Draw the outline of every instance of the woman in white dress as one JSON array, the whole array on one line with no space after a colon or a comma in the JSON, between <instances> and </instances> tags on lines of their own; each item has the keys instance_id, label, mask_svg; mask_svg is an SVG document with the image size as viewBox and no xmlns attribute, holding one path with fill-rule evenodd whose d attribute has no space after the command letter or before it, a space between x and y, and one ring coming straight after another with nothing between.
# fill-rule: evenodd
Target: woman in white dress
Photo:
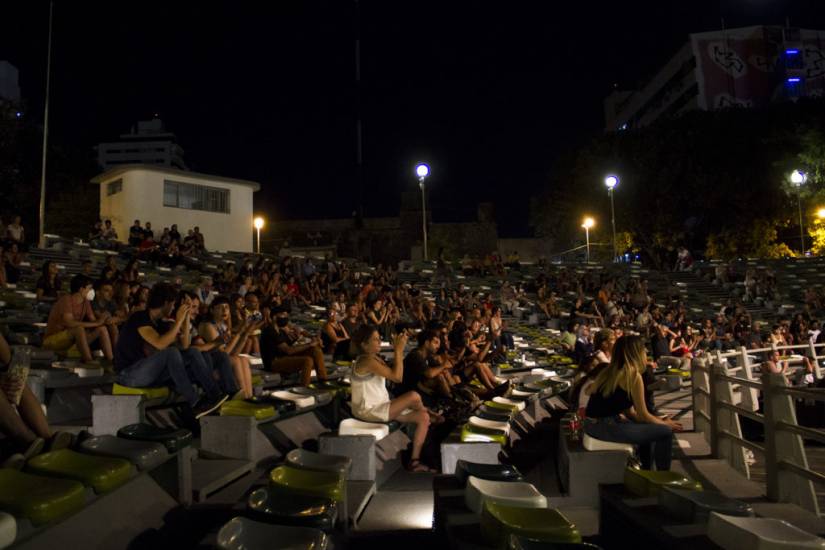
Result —
<instances>
[{"instance_id":1,"label":"woman in white dress","mask_svg":"<svg viewBox=\"0 0 825 550\"><path fill-rule=\"evenodd\" d=\"M393 367L389 366L379 354L381 343L381 339L377 327L370 325L363 325L352 335L351 344L352 351L357 357L353 364L351 380L352 403L352 412L355 417L366 422L388 422L392 420L416 425L412 446L411 458L407 466L408 471L419 472L432 472L432 470L420 461L420 454L427 435L430 422L429 410L423 405L420 395L413 390L392 400L386 388L386 379L399 384L403 378L404 352L407 341L407 334L403 333L396 336L393 341L394 353Z\"/></svg>"}]
</instances>

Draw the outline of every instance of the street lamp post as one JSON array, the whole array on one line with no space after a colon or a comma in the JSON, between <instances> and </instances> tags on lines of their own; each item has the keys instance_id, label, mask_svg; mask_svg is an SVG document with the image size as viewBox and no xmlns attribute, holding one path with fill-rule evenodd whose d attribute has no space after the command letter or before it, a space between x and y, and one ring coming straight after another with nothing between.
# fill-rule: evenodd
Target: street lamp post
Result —
<instances>
[{"instance_id":1,"label":"street lamp post","mask_svg":"<svg viewBox=\"0 0 825 550\"><path fill-rule=\"evenodd\" d=\"M607 188L610 199L611 209L611 220L613 239L613 262L617 261L618 255L616 229L615 218L614 197L613 199L614 188L619 184L619 178L614 175L608 175L604 181Z\"/></svg>"},{"instance_id":2,"label":"street lamp post","mask_svg":"<svg viewBox=\"0 0 825 550\"><path fill-rule=\"evenodd\" d=\"M265 223L264 219L261 217L255 217L253 221L254 226L257 232L257 252L260 256L261 252L261 229L264 227Z\"/></svg>"},{"instance_id":3,"label":"street lamp post","mask_svg":"<svg viewBox=\"0 0 825 550\"><path fill-rule=\"evenodd\" d=\"M417 164L415 171L419 180L419 184L422 194L422 217L423 239L423 252L424 260L428 261L428 243L426 209L425 186L425 180L428 176L430 172L429 166L425 163Z\"/></svg>"},{"instance_id":4,"label":"street lamp post","mask_svg":"<svg viewBox=\"0 0 825 550\"><path fill-rule=\"evenodd\" d=\"M594 219L590 217L585 217L582 226L585 230L586 236L586 262L590 262L590 248L589 231L595 224Z\"/></svg>"},{"instance_id":5,"label":"street lamp post","mask_svg":"<svg viewBox=\"0 0 825 550\"><path fill-rule=\"evenodd\" d=\"M806 181L807 177L805 173L795 169L791 174L790 179L792 184L796 186L798 191L798 208L800 231L800 239L802 252L802 256L805 256L806 252L805 248L804 231L804 222L802 213L801 198L801 189Z\"/></svg>"}]
</instances>

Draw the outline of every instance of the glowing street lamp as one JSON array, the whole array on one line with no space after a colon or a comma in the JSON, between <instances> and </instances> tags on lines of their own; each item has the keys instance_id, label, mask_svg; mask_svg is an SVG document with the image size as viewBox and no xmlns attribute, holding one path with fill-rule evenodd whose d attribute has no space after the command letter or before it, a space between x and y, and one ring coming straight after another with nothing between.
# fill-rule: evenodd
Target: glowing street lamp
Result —
<instances>
[{"instance_id":1,"label":"glowing street lamp","mask_svg":"<svg viewBox=\"0 0 825 550\"><path fill-rule=\"evenodd\" d=\"M419 180L419 184L422 194L422 217L423 239L423 249L424 261L428 260L427 224L426 213L425 184L426 177L430 174L430 167L425 163L420 163L415 167L415 172Z\"/></svg>"},{"instance_id":2,"label":"glowing street lamp","mask_svg":"<svg viewBox=\"0 0 825 550\"><path fill-rule=\"evenodd\" d=\"M591 217L585 217L581 227L585 229L586 237L586 261L589 262L590 260L590 248L589 231L595 224L595 220Z\"/></svg>"},{"instance_id":3,"label":"glowing street lamp","mask_svg":"<svg viewBox=\"0 0 825 550\"><path fill-rule=\"evenodd\" d=\"M261 255L261 230L265 224L265 220L260 216L253 219L253 224L257 231L257 253Z\"/></svg>"},{"instance_id":4,"label":"glowing street lamp","mask_svg":"<svg viewBox=\"0 0 825 550\"><path fill-rule=\"evenodd\" d=\"M804 224L802 212L801 197L801 191L802 185L804 185L807 179L807 175L805 173L795 169L790 176L791 183L797 187L798 193L798 207L800 230L800 236L802 255L805 256Z\"/></svg>"},{"instance_id":5,"label":"glowing street lamp","mask_svg":"<svg viewBox=\"0 0 825 550\"><path fill-rule=\"evenodd\" d=\"M613 255L614 261L617 261L618 255L616 231L614 202L613 195L614 188L619 184L619 178L614 175L609 175L605 178L604 182L608 190L611 206L611 221L613 237Z\"/></svg>"},{"instance_id":6,"label":"glowing street lamp","mask_svg":"<svg viewBox=\"0 0 825 550\"><path fill-rule=\"evenodd\" d=\"M818 209L816 213L817 217L821 220L825 220L825 207Z\"/></svg>"}]
</instances>

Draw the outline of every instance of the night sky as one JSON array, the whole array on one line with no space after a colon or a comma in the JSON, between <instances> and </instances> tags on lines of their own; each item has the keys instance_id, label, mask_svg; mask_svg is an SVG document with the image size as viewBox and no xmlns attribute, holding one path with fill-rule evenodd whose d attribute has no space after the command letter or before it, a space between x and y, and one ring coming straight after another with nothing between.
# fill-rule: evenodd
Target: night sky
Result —
<instances>
[{"instance_id":1,"label":"night sky","mask_svg":"<svg viewBox=\"0 0 825 550\"><path fill-rule=\"evenodd\" d=\"M437 220L467 219L478 201L494 199L503 236L524 236L529 196L542 187L557 155L603 129L602 100L615 84L627 89L644 80L675 52L691 32L719 29L722 14L728 27L789 21L795 26L825 28L825 3L821 0L703 0L607 2L506 2L363 0L359 3L362 63L361 108L364 127L364 207L366 216L395 215L403 188L414 189L413 166L422 159L432 164L432 176L428 181ZM352 1L203 2L139 1L76 2L56 0L50 128L55 141L82 146L91 158L93 144L114 139L138 121L158 113L185 150L186 163L196 171L259 181L262 185L255 208L273 218L347 217L357 208L359 197L355 163L356 89L354 79L356 4ZM41 121L49 2L28 0L3 2L0 57L17 65L28 117Z\"/></svg>"}]
</instances>

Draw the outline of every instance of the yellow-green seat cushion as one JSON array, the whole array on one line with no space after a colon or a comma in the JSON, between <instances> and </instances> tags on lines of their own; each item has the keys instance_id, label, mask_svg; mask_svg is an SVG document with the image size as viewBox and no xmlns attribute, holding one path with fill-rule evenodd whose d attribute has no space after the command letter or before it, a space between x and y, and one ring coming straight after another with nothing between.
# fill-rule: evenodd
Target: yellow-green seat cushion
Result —
<instances>
[{"instance_id":1,"label":"yellow-green seat cushion","mask_svg":"<svg viewBox=\"0 0 825 550\"><path fill-rule=\"evenodd\" d=\"M638 496L645 497L656 496L662 487L691 490L702 490L702 485L698 482L685 477L675 472L669 471L662 471L644 470L633 468L626 468L624 478L624 484L626 489L630 492Z\"/></svg>"},{"instance_id":2,"label":"yellow-green seat cushion","mask_svg":"<svg viewBox=\"0 0 825 550\"><path fill-rule=\"evenodd\" d=\"M523 536L535 540L550 543L578 543L582 542L581 534L574 525L560 512L553 508L529 508L515 507L496 503L490 500L486 500L481 514L481 532L486 541L498 548L502 548L511 535Z\"/></svg>"},{"instance_id":3,"label":"yellow-green seat cushion","mask_svg":"<svg viewBox=\"0 0 825 550\"><path fill-rule=\"evenodd\" d=\"M262 420L274 417L276 414L274 407L271 405L250 403L243 400L230 400L225 402L221 405L220 412L220 416L240 416L253 417L257 420Z\"/></svg>"},{"instance_id":4,"label":"yellow-green seat cushion","mask_svg":"<svg viewBox=\"0 0 825 550\"><path fill-rule=\"evenodd\" d=\"M68 449L61 449L36 456L29 461L26 467L27 472L39 475L72 479L92 488L98 493L104 493L112 490L126 482L132 475L134 470L132 464L126 460L119 458L95 456L81 453Z\"/></svg>"},{"instance_id":5,"label":"yellow-green seat cushion","mask_svg":"<svg viewBox=\"0 0 825 550\"><path fill-rule=\"evenodd\" d=\"M146 397L148 399L161 399L166 398L170 395L170 391L168 387L131 387L125 386L115 383L112 390L112 395L138 395Z\"/></svg>"},{"instance_id":6,"label":"yellow-green seat cushion","mask_svg":"<svg viewBox=\"0 0 825 550\"><path fill-rule=\"evenodd\" d=\"M16 516L30 520L33 525L37 526L61 519L83 508L86 501L84 486L77 481L39 476L21 472L16 469L0 469L0 509Z\"/></svg>"},{"instance_id":7,"label":"yellow-green seat cushion","mask_svg":"<svg viewBox=\"0 0 825 550\"><path fill-rule=\"evenodd\" d=\"M502 410L514 413L520 412L518 405L512 405L504 403L500 403L495 401L490 400L484 402L484 405L491 408Z\"/></svg>"},{"instance_id":8,"label":"yellow-green seat cushion","mask_svg":"<svg viewBox=\"0 0 825 550\"><path fill-rule=\"evenodd\" d=\"M507 445L507 436L504 431L495 429L487 428L467 423L462 427L461 434L461 442L494 442L503 445Z\"/></svg>"},{"instance_id":9,"label":"yellow-green seat cushion","mask_svg":"<svg viewBox=\"0 0 825 550\"><path fill-rule=\"evenodd\" d=\"M345 476L339 473L307 470L284 465L272 470L270 474L270 485L274 488L287 493L292 492L297 494L310 495L330 498L337 501L342 501L344 493Z\"/></svg>"}]
</instances>

